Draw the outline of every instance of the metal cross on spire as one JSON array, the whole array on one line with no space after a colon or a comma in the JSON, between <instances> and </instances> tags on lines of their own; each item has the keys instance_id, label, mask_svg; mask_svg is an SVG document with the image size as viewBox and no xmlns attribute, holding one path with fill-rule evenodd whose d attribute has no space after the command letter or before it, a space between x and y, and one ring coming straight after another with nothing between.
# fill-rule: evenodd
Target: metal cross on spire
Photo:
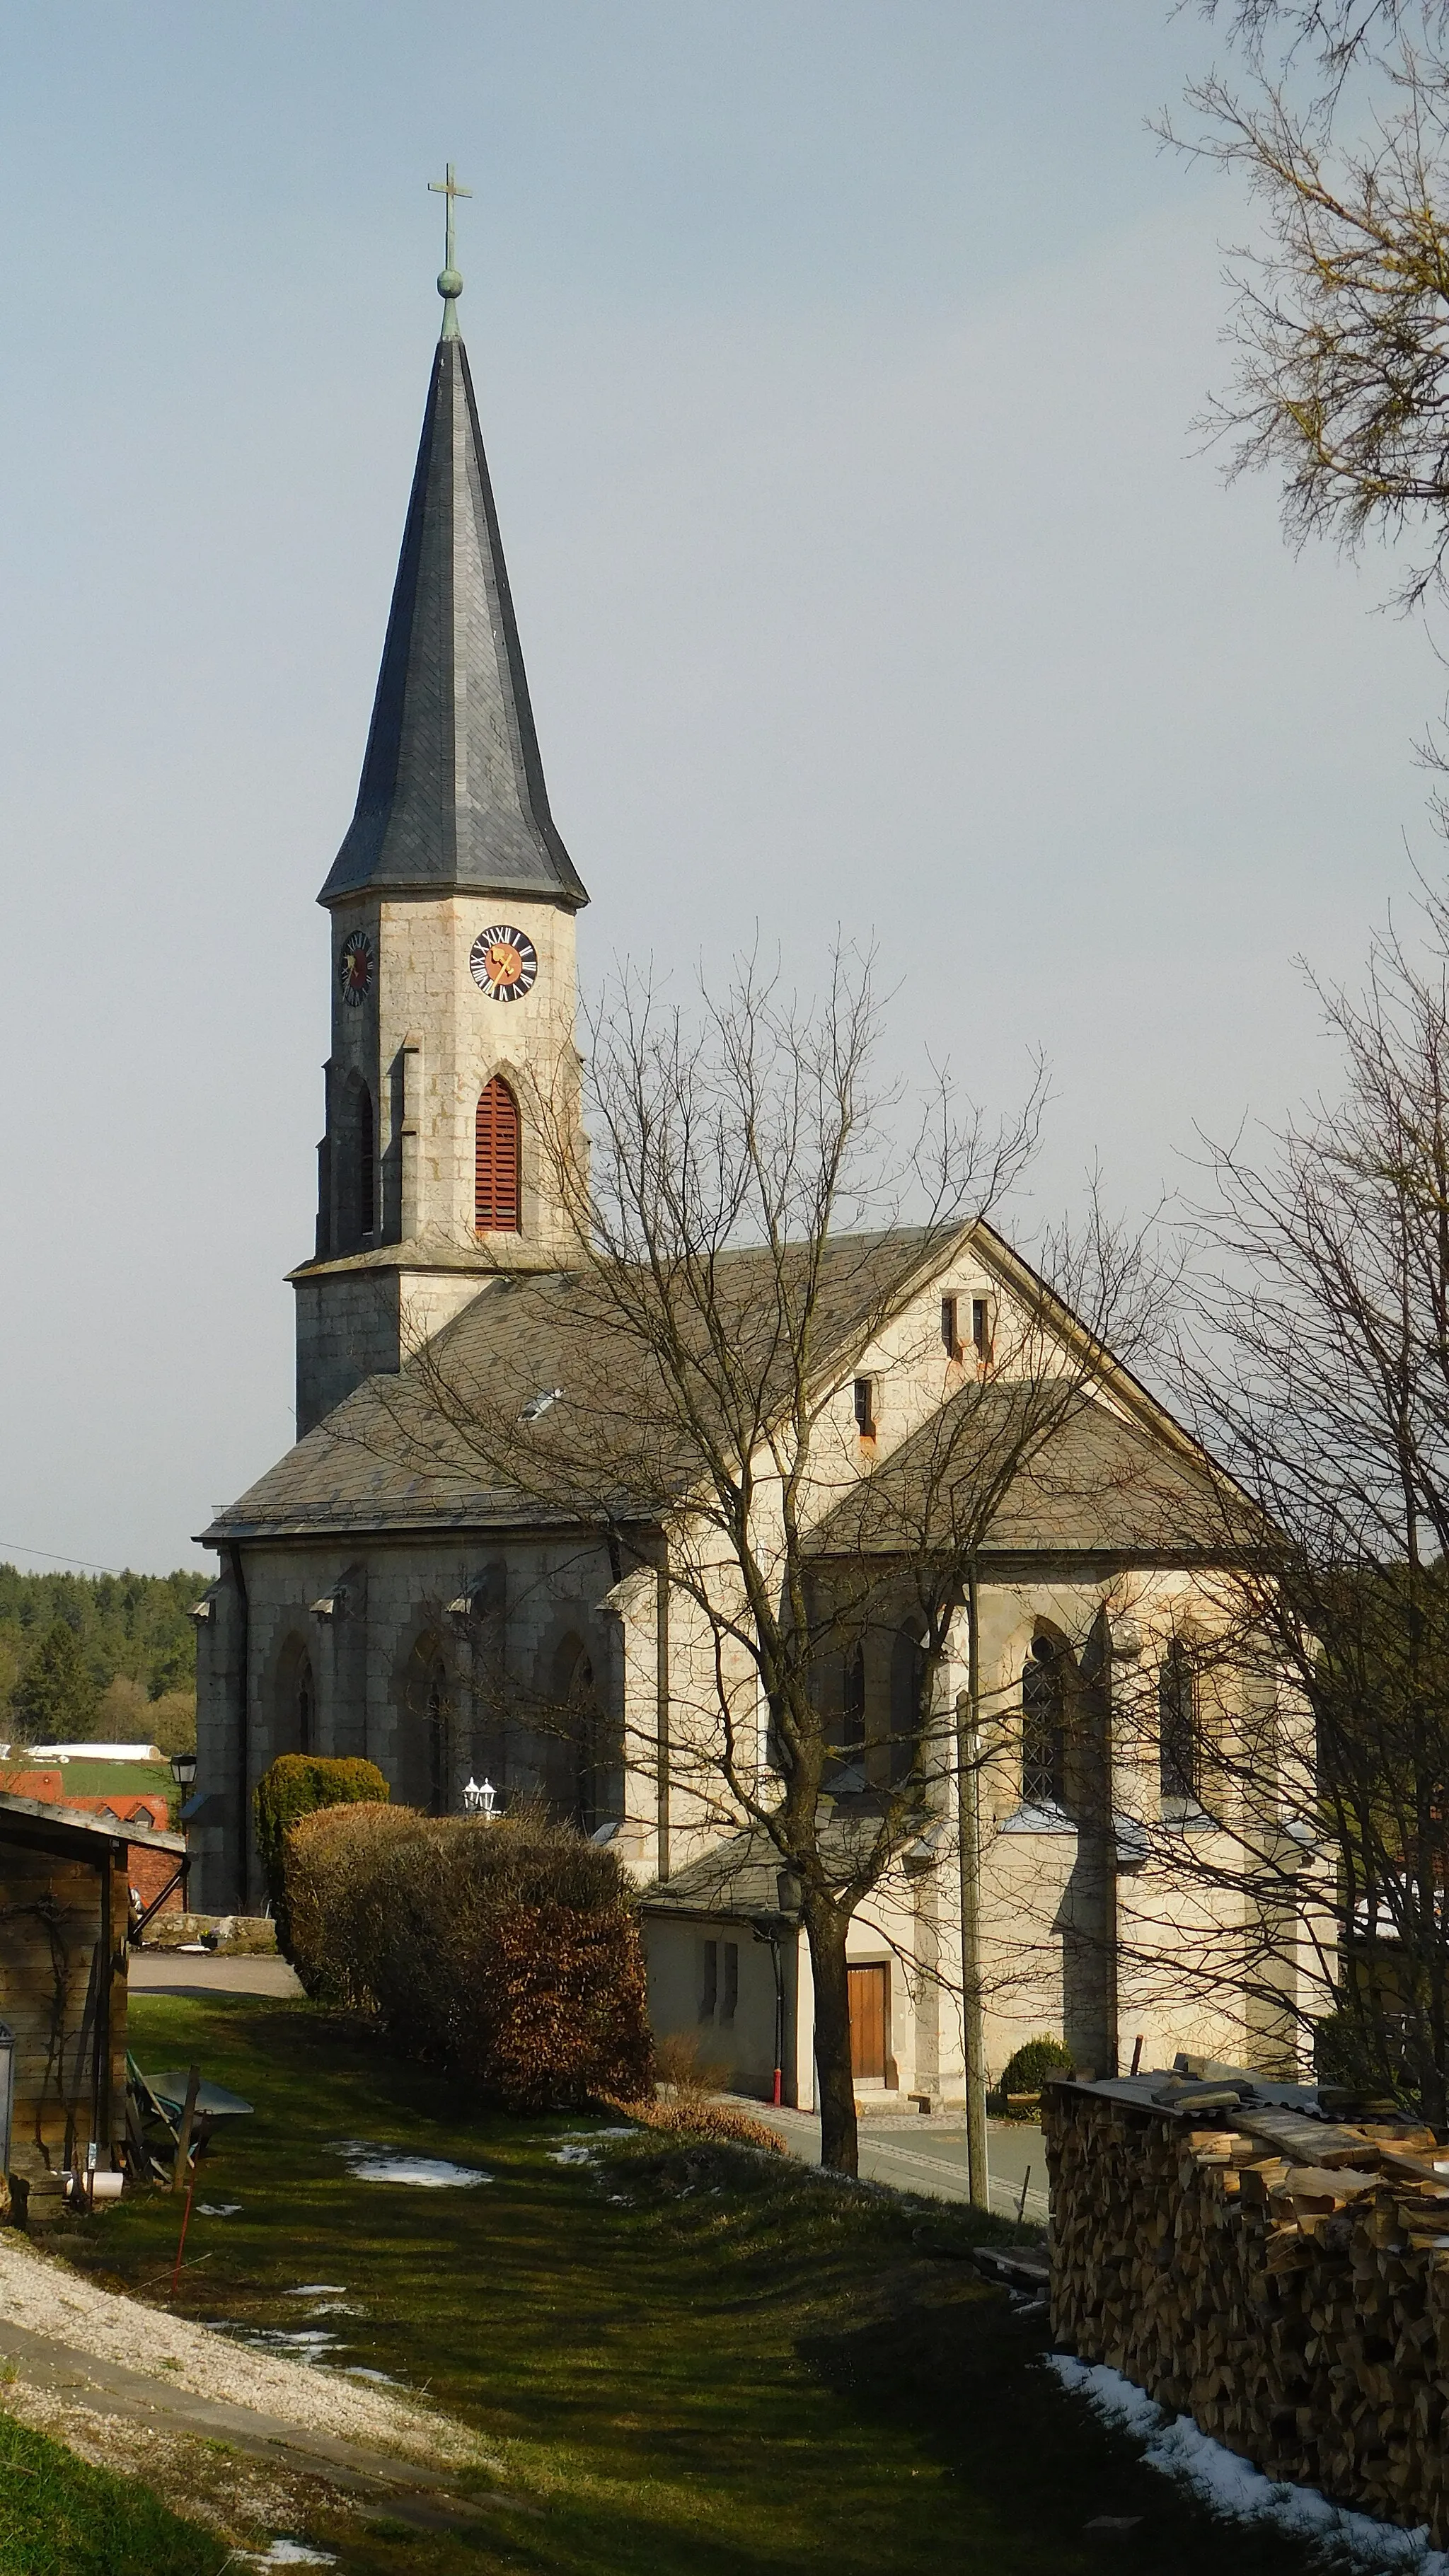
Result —
<instances>
[{"instance_id":1,"label":"metal cross on spire","mask_svg":"<svg viewBox=\"0 0 1449 2576\"><path fill-rule=\"evenodd\" d=\"M454 206L457 198L471 198L472 190L455 182L454 165L448 163L444 182L429 182L429 192L444 194L446 202L445 263L437 281L438 292L445 302L442 337L458 336L456 301L462 290L463 280L455 265Z\"/></svg>"}]
</instances>

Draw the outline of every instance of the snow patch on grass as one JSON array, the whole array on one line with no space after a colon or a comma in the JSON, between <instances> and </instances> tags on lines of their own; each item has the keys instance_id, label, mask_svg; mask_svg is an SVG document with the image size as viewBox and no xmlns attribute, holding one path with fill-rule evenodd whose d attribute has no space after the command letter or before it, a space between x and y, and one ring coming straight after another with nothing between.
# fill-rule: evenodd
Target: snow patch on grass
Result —
<instances>
[{"instance_id":1,"label":"snow patch on grass","mask_svg":"<svg viewBox=\"0 0 1449 2576\"><path fill-rule=\"evenodd\" d=\"M373 2183L392 2183L427 2189L472 2188L491 2183L494 2178L489 2172L444 2160L410 2155L364 2140L331 2141L331 2151L343 2156L354 2178Z\"/></svg>"},{"instance_id":2,"label":"snow patch on grass","mask_svg":"<svg viewBox=\"0 0 1449 2576\"><path fill-rule=\"evenodd\" d=\"M235 2561L256 2568L270 2568L284 2566L334 2566L339 2563L335 2555L288 2538L280 2537L273 2540L265 2551L239 2551L233 2554Z\"/></svg>"},{"instance_id":3,"label":"snow patch on grass","mask_svg":"<svg viewBox=\"0 0 1449 2576\"><path fill-rule=\"evenodd\" d=\"M1226 2520L1269 2525L1311 2546L1320 2563L1342 2565L1358 2576L1449 2576L1449 2554L1429 2547L1427 2526L1407 2530L1334 2503L1312 2488L1270 2478L1204 2434L1187 2415L1171 2420L1146 2393L1109 2368L1054 2354L1046 2362L1070 2392L1083 2396L1105 2422L1144 2442L1146 2463L1189 2488L1211 2510Z\"/></svg>"}]
</instances>

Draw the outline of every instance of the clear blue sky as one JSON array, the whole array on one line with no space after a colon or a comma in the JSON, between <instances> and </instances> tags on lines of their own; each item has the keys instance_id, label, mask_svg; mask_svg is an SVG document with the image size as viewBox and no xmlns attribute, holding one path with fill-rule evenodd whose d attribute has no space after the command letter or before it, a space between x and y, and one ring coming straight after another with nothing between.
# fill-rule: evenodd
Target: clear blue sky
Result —
<instances>
[{"instance_id":1,"label":"clear blue sky","mask_svg":"<svg viewBox=\"0 0 1449 2576\"><path fill-rule=\"evenodd\" d=\"M0 785L6 1062L0 1549L158 1567L291 1440L291 1266L310 1249L328 1002L325 920L312 901L351 812L438 311L439 203L426 189L450 156L476 193L460 217L463 306L556 815L594 900L582 926L586 975L629 953L680 972L764 931L807 977L833 929L879 941L897 985L895 1048L932 1047L988 1102L1017 1097L1033 1045L1052 1058L1057 1102L1037 1203L1069 1201L1094 1157L1124 1206L1180 1184L1195 1130L1276 1117L1327 1068L1293 957L1351 974L1372 923L1436 857L1411 744L1443 692L1426 636L1375 612L1380 573L1284 551L1268 486L1225 487L1188 425L1222 366L1222 243L1249 223L1226 187L1159 152L1145 121L1211 48L1200 19L1135 0L271 0L240 7L1 7Z\"/></svg>"}]
</instances>

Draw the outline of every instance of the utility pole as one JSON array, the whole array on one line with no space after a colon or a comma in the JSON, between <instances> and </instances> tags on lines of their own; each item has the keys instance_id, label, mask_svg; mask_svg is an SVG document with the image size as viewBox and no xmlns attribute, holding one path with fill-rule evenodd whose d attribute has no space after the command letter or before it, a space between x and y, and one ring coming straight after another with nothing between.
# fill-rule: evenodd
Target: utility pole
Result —
<instances>
[{"instance_id":1,"label":"utility pole","mask_svg":"<svg viewBox=\"0 0 1449 2576\"><path fill-rule=\"evenodd\" d=\"M979 1690L979 1610L976 1565L973 1557L967 1579L968 1683L956 1700L957 1809L961 1945L962 2013L968 2179L970 2204L985 2210L990 2207L986 2116L986 2078L980 1944L979 1893L980 1857L978 1771L980 1757Z\"/></svg>"}]
</instances>

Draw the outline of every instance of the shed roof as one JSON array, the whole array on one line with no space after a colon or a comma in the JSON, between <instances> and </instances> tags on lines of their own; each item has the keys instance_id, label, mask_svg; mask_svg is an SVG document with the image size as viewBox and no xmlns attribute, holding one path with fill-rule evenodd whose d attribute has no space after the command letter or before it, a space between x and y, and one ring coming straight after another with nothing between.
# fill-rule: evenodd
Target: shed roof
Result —
<instances>
[{"instance_id":1,"label":"shed roof","mask_svg":"<svg viewBox=\"0 0 1449 2576\"><path fill-rule=\"evenodd\" d=\"M119 1841L169 1852L184 1858L187 1849L186 1836L130 1822L122 1823L113 1816L83 1814L74 1808L0 1793L0 1838L9 1823L19 1826L42 1824L48 1833L57 1831L87 1840Z\"/></svg>"}]
</instances>

